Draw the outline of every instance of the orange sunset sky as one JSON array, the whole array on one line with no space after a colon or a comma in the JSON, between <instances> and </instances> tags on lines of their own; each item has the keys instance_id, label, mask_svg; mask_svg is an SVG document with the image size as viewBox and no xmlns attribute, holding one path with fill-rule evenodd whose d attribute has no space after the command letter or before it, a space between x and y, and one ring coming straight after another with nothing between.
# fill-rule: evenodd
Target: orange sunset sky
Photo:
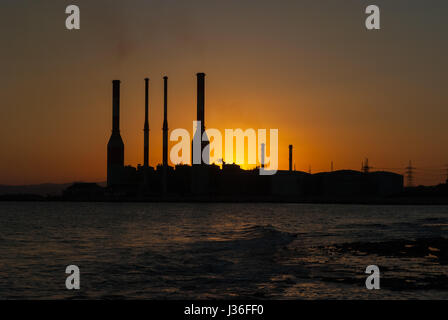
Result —
<instances>
[{"instance_id":1,"label":"orange sunset sky","mask_svg":"<svg viewBox=\"0 0 448 320\"><path fill-rule=\"evenodd\" d=\"M184 127L191 132L196 113L196 72L206 72L206 128L277 128L279 132L279 169L288 169L288 144L294 144L294 160L297 170L328 171L333 160L335 169L360 169L362 160L367 156L371 166L403 173L410 159L416 168L416 184L436 184L445 180L448 161L447 102L448 44L446 14L448 7L447 1L390 1L334 0L312 1L195 0L121 1L22 1L2 0L0 7L0 98L0 184L62 183L76 181L106 181L106 145L111 133L112 117L112 79L121 79L121 132L125 145L125 163L134 166L143 162L144 78L150 76L150 164L156 166L162 160L163 75L169 76L168 121L170 130ZM364 25L366 6L373 3L381 7L381 31L367 31ZM81 11L81 30L71 31L65 29L65 6L77 4Z\"/></svg>"}]
</instances>

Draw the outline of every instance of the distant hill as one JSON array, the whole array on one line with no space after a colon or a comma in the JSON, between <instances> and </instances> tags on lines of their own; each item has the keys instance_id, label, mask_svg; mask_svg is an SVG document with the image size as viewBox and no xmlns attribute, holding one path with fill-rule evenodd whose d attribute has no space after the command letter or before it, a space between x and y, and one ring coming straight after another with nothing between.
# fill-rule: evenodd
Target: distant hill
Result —
<instances>
[{"instance_id":1,"label":"distant hill","mask_svg":"<svg viewBox=\"0 0 448 320\"><path fill-rule=\"evenodd\" d=\"M60 195L62 192L64 190L75 182L71 183L61 184L46 183L44 184L28 185L21 185L17 186L5 185L0 185L0 195L25 194L31 194L44 196L49 195ZM98 182L97 184L101 186L105 186L107 184L104 182Z\"/></svg>"}]
</instances>

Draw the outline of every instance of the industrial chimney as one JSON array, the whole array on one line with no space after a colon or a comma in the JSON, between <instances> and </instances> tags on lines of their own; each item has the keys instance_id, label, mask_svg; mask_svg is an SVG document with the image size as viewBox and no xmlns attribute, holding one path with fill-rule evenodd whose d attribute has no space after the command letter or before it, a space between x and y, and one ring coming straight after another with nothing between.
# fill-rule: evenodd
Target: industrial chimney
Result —
<instances>
[{"instance_id":1,"label":"industrial chimney","mask_svg":"<svg viewBox=\"0 0 448 320\"><path fill-rule=\"evenodd\" d=\"M145 112L144 133L144 169L148 168L149 164L149 130L148 107L149 101L148 97L149 93L149 78L145 78Z\"/></svg>"},{"instance_id":2,"label":"industrial chimney","mask_svg":"<svg viewBox=\"0 0 448 320\"><path fill-rule=\"evenodd\" d=\"M167 110L167 100L168 82L168 77L164 76L164 110L163 131L163 167L167 168L168 164L168 131Z\"/></svg>"},{"instance_id":3,"label":"industrial chimney","mask_svg":"<svg viewBox=\"0 0 448 320\"><path fill-rule=\"evenodd\" d=\"M202 154L205 148L209 149L209 142L207 137L205 135L205 139L201 139L204 137L205 125L205 73L197 73L197 121L201 123L200 130L194 133L195 137L194 137L194 141L198 141L195 139L199 139L201 147L200 156L200 163L210 164L209 161L209 157L203 159ZM193 157L194 152L193 150L192 155ZM208 152L205 153L208 154Z\"/></svg>"},{"instance_id":4,"label":"industrial chimney","mask_svg":"<svg viewBox=\"0 0 448 320\"><path fill-rule=\"evenodd\" d=\"M205 117L205 74L203 73L198 73L197 76L197 121L201 121L201 137L202 135L205 127L204 123Z\"/></svg>"},{"instance_id":5,"label":"industrial chimney","mask_svg":"<svg viewBox=\"0 0 448 320\"><path fill-rule=\"evenodd\" d=\"M120 80L113 80L113 112L112 133L108 143L107 150L107 182L108 186L120 184L120 178L123 166L124 166L124 145L120 133Z\"/></svg>"},{"instance_id":6,"label":"industrial chimney","mask_svg":"<svg viewBox=\"0 0 448 320\"><path fill-rule=\"evenodd\" d=\"M262 143L261 146L261 168L263 168L264 170L265 164L265 143Z\"/></svg>"},{"instance_id":7,"label":"industrial chimney","mask_svg":"<svg viewBox=\"0 0 448 320\"><path fill-rule=\"evenodd\" d=\"M292 169L293 153L293 146L291 145L289 145L289 170L291 173Z\"/></svg>"}]
</instances>

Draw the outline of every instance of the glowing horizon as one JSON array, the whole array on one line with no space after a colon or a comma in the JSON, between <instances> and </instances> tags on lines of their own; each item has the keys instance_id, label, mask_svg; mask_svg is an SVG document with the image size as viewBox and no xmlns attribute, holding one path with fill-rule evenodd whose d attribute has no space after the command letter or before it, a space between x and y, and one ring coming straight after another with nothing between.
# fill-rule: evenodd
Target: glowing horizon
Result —
<instances>
[{"instance_id":1,"label":"glowing horizon","mask_svg":"<svg viewBox=\"0 0 448 320\"><path fill-rule=\"evenodd\" d=\"M163 75L169 75L168 121L169 129L184 128L191 133L191 122L196 119L196 72L206 72L205 127L220 129L279 129L279 170L288 169L288 145L293 144L295 169L307 172L310 165L313 173L330 170L332 160L336 169L361 170L361 161L368 157L373 170L385 169L403 174L410 159L416 168L415 183L429 185L445 181L448 158L446 126L448 94L444 84L448 67L444 11L448 8L447 2L437 1L429 8L416 1L377 1L384 12L382 29L378 32L367 32L363 24L365 4L352 0L342 3L326 0L318 3L314 1L282 2L258 1L256 8L250 2L232 0L225 3L201 0L193 6L179 0L168 3L135 0L131 6L112 1L79 1L82 22L80 31L67 31L64 26L64 4L6 1L2 3L1 18L8 27L0 30L2 37L0 88L2 103L0 110L0 145L3 151L0 160L0 184L14 185L106 180L106 145L110 135L112 122L112 79L121 79L121 132L125 145L125 164L135 166L143 163L144 77L150 77L149 162L152 167L162 162Z\"/></svg>"}]
</instances>

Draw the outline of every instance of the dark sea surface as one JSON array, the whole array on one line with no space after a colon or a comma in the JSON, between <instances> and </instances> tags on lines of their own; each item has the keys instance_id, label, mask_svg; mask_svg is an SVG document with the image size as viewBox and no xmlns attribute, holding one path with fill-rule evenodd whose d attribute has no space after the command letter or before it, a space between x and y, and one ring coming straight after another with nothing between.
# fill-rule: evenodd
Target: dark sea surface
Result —
<instances>
[{"instance_id":1,"label":"dark sea surface","mask_svg":"<svg viewBox=\"0 0 448 320\"><path fill-rule=\"evenodd\" d=\"M58 299L62 298L101 299L206 299L210 298L239 299L448 299L448 206L393 206L282 204L230 204L226 203L206 204L178 203L112 203L0 202L0 299ZM72 264L77 265L81 273L81 290L67 290L65 286L65 267ZM381 290L367 290L365 286L365 270L368 265L378 265L381 272Z\"/></svg>"}]
</instances>

